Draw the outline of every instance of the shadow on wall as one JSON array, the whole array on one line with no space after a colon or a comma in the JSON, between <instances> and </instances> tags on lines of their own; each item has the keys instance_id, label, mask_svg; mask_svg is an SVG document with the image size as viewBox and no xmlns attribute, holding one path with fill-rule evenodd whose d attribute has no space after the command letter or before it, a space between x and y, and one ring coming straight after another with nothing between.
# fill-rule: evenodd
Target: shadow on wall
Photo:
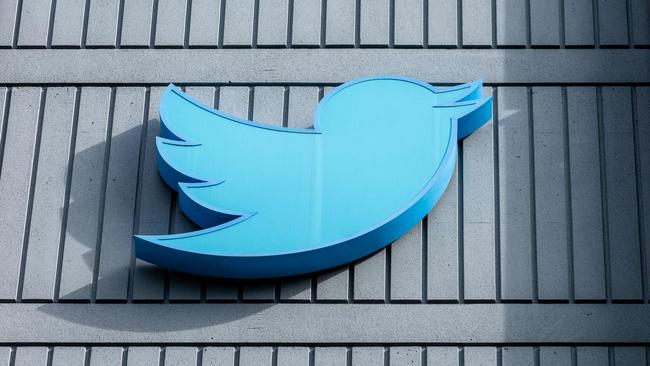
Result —
<instances>
[{"instance_id":1,"label":"shadow on wall","mask_svg":"<svg viewBox=\"0 0 650 366\"><path fill-rule=\"evenodd\" d=\"M217 307L213 306L201 306L201 304L161 304L158 309L147 306L143 307L136 304L98 304L75 311L71 309L71 305L53 304L42 304L37 310L50 316L87 327L136 333L151 333L179 331L197 329L211 326L222 325L262 313L275 305L271 303L249 303L232 306L221 304ZM172 336L171 340L177 340ZM82 330L72 330L77 332Z\"/></svg>"},{"instance_id":2,"label":"shadow on wall","mask_svg":"<svg viewBox=\"0 0 650 366\"><path fill-rule=\"evenodd\" d=\"M147 161L142 178L143 182L142 192L146 191L147 198L156 197L152 202L142 203L143 197L137 195L137 158L131 159L130 155L138 156L142 127L138 126L111 137L110 150L115 150L115 155L111 154L112 163L123 164L125 169L112 169L104 176L106 154L110 154L105 141L90 146L76 153L73 164L82 176L72 182L79 185L71 190L62 267L60 302L86 302L91 301L117 303L125 302L128 298L143 302L199 302L205 294L206 287L227 290L222 302L235 302L241 298L241 288L247 286L274 285L269 281L256 282L219 280L170 271L138 260L133 261L133 226L139 234L160 234L191 231L199 229L185 217L176 205L177 196L158 176L154 155L146 156ZM183 323L158 322L154 324L113 322L98 313L94 316L84 316L50 305L44 305L40 310L57 317L62 317L70 321L111 329L117 326L128 326L127 330L146 331L188 329L199 327L209 319L216 324L224 323L254 314L273 305L269 304L256 304L256 306L232 306L230 312L205 318L190 317ZM156 127L148 130L158 136L159 119L150 119L147 123ZM77 136L78 146L85 137L81 136L85 131L79 131ZM156 137L147 137L147 145L152 144ZM145 146L152 149L155 154L155 146ZM264 302L273 302L272 297ZM139 199L137 211L135 201Z\"/></svg>"},{"instance_id":3,"label":"shadow on wall","mask_svg":"<svg viewBox=\"0 0 650 366\"><path fill-rule=\"evenodd\" d=\"M110 144L105 141L106 128L105 116L95 120L80 122L76 138L76 149L68 209L59 294L59 302L96 302L100 303L149 302L159 303L168 302L190 303L203 301L235 303L240 301L264 303L253 307L233 306L227 317L210 318L217 322L226 322L237 318L246 317L273 305L281 282L283 298L289 299L300 292L305 303L304 292L311 292L313 275L271 280L237 281L208 278L170 271L135 259L133 255L133 232L140 234L161 234L193 231L199 228L190 222L178 208L176 194L159 177L155 160L155 137L159 135L159 118L150 118L145 125L138 125L137 117L118 117L115 113ZM120 326L100 315L93 317L83 316L48 305L41 308L43 312L75 322L109 328ZM198 327L205 322L173 324L162 322L147 330L165 330ZM140 186L138 187L138 156L142 156ZM132 330L143 329L141 324L134 323L127 326ZM151 105L156 106L157 102L152 95ZM341 269L336 267L331 273L336 273ZM144 150L139 149L144 140ZM326 278L330 273L322 273Z\"/></svg>"}]
</instances>

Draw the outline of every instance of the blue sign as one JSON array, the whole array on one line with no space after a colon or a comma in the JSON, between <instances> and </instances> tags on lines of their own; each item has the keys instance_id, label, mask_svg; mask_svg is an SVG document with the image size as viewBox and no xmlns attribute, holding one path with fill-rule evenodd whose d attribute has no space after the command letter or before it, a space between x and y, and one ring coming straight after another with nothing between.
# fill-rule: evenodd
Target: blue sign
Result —
<instances>
[{"instance_id":1,"label":"blue sign","mask_svg":"<svg viewBox=\"0 0 650 366\"><path fill-rule=\"evenodd\" d=\"M379 76L350 81L336 88L320 102L314 115L314 129L281 128L241 119L204 105L170 84L160 101L161 136L157 137L158 169L163 180L179 194L179 207L189 218L204 229L183 234L135 236L136 257L178 271L223 278L259 278L289 276L331 268L361 258L382 248L399 238L420 221L434 206L448 185L457 159L457 140L465 137L492 118L492 99L481 97L482 82L478 81L452 87L434 87L416 80L393 76Z\"/></svg>"}]
</instances>

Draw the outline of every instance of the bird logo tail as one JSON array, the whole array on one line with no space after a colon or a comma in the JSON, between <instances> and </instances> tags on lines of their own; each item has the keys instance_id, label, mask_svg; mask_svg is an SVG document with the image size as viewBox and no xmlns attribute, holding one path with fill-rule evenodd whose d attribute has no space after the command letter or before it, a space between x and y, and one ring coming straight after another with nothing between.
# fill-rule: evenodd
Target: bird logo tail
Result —
<instances>
[{"instance_id":1,"label":"bird logo tail","mask_svg":"<svg viewBox=\"0 0 650 366\"><path fill-rule=\"evenodd\" d=\"M473 82L453 87L443 89L438 91L440 96L443 96L441 103L434 106L436 112L441 114L437 118L447 119L451 118L457 120L457 137L459 140L466 137L481 127L492 118L492 97L480 97L482 85L482 81L473 81Z\"/></svg>"}]
</instances>

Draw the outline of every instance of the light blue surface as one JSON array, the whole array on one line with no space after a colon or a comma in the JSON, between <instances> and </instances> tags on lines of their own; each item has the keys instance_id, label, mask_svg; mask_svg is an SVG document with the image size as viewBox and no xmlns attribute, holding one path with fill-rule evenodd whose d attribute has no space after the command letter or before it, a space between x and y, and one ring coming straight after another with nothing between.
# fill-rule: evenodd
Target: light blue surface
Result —
<instances>
[{"instance_id":1,"label":"light blue surface","mask_svg":"<svg viewBox=\"0 0 650 366\"><path fill-rule=\"evenodd\" d=\"M286 276L316 271L346 263L376 251L403 235L429 212L446 188L454 168L457 155L457 139L464 137L489 120L492 114L491 98L480 98L481 81L448 88L436 88L418 81L401 77L383 76L352 81L338 87L320 103L315 113L313 129L277 128L241 119L207 107L170 85L160 100L161 136L157 138L158 164L161 176L173 188L179 191L180 207L189 218L207 229L183 234L135 237L136 255L141 259L176 270L210 276L236 278L253 278Z\"/></svg>"}]
</instances>

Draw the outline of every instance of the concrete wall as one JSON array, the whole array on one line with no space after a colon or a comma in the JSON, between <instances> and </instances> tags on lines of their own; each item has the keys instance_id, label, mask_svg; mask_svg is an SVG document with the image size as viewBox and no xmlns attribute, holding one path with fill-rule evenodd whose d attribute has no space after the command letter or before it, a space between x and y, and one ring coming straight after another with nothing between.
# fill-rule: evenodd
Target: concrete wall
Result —
<instances>
[{"instance_id":1,"label":"concrete wall","mask_svg":"<svg viewBox=\"0 0 650 366\"><path fill-rule=\"evenodd\" d=\"M650 341L649 283L650 245L650 9L647 1L533 0L525 1L439 0L0 0L0 365L646 365L650 360L646 347ZM420 224L391 246L353 264L324 273L274 281L237 282L198 278L168 271L134 259L132 233L184 232L195 228L178 209L177 198L156 175L154 138L159 132L158 101L165 84L175 82L201 101L237 115L279 125L307 128L318 100L336 85L359 76L389 73L416 77L439 86L482 78L485 82L484 94L494 96L494 120L461 143L457 170L441 201Z\"/></svg>"}]
</instances>

